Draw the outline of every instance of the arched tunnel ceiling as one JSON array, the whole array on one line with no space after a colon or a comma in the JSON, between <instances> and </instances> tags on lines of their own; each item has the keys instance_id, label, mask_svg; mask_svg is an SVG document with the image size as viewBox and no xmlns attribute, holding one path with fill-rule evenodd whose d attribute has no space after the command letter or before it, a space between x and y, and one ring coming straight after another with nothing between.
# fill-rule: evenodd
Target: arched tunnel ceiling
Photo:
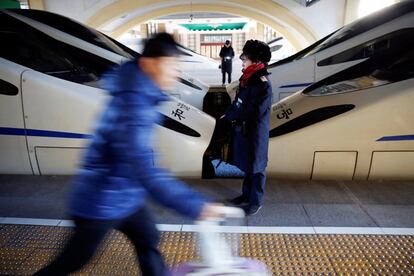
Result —
<instances>
[{"instance_id":1,"label":"arched tunnel ceiling","mask_svg":"<svg viewBox=\"0 0 414 276\"><path fill-rule=\"evenodd\" d=\"M318 39L317 35L298 17L291 12L286 8L274 2L266 0L258 0L254 1L244 0L234 0L212 1L201 0L192 2L190 7L190 1L147 0L136 1L124 0L120 0L106 6L95 13L86 23L94 28L101 29L112 22L114 27L108 34L115 38L137 25L146 21L163 16L171 14L175 14L192 11L193 12L203 12L222 13L250 18L267 25L279 32L288 39L297 50L301 49L312 43Z\"/></svg>"}]
</instances>

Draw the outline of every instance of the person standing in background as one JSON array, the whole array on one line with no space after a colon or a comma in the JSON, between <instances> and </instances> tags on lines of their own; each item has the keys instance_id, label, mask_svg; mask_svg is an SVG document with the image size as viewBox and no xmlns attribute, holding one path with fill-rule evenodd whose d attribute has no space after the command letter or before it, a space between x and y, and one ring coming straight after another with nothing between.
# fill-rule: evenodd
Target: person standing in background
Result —
<instances>
[{"instance_id":1,"label":"person standing in background","mask_svg":"<svg viewBox=\"0 0 414 276\"><path fill-rule=\"evenodd\" d=\"M226 73L228 74L228 83L231 83L232 65L232 60L234 56L234 51L229 40L226 40L226 41L223 47L221 48L219 56L221 57L221 61L222 81L222 85L225 85Z\"/></svg>"}]
</instances>

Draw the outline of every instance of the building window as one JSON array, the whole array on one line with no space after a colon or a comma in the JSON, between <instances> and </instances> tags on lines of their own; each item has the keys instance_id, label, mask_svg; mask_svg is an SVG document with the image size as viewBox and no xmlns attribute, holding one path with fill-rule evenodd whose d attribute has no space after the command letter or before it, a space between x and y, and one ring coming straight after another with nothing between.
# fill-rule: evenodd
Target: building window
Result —
<instances>
[{"instance_id":1,"label":"building window","mask_svg":"<svg viewBox=\"0 0 414 276\"><path fill-rule=\"evenodd\" d=\"M189 49L190 49L196 52L197 51L196 38L196 34L188 34L188 42L187 44Z\"/></svg>"},{"instance_id":2,"label":"building window","mask_svg":"<svg viewBox=\"0 0 414 276\"><path fill-rule=\"evenodd\" d=\"M231 34L204 34L202 35L201 36L201 43L217 43L224 44L226 40L230 40L231 42L232 36Z\"/></svg>"}]
</instances>

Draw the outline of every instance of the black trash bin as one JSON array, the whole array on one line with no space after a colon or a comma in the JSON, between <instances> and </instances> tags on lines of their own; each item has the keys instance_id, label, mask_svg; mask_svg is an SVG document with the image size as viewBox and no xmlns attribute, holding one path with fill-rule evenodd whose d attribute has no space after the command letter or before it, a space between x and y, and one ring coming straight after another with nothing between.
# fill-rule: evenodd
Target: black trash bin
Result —
<instances>
[{"instance_id":1,"label":"black trash bin","mask_svg":"<svg viewBox=\"0 0 414 276\"><path fill-rule=\"evenodd\" d=\"M221 117L225 112L228 106L230 105L231 101L230 97L226 91L224 90L225 91L212 92L208 92L204 98L203 103L203 111L217 119Z\"/></svg>"},{"instance_id":2,"label":"black trash bin","mask_svg":"<svg viewBox=\"0 0 414 276\"><path fill-rule=\"evenodd\" d=\"M215 175L215 170L211 162L214 159L223 159L227 152L229 140L229 136L227 132L230 130L230 126L222 122L221 124L217 124L210 144L205 153L203 159L203 178L213 178ZM210 115L218 120L226 111L231 102L230 97L225 89L226 88L219 88L208 92L204 98L203 105L203 111Z\"/></svg>"}]
</instances>

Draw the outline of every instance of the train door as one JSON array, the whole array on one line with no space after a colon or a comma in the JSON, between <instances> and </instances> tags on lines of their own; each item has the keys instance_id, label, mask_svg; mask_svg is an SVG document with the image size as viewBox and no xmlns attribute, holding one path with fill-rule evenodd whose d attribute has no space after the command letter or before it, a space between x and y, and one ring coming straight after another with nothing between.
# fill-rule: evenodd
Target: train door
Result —
<instances>
[{"instance_id":1,"label":"train door","mask_svg":"<svg viewBox=\"0 0 414 276\"><path fill-rule=\"evenodd\" d=\"M0 59L0 173L15 174L33 174L29 160L26 137L25 127L23 118L24 114L22 105L21 80L21 75L24 69L24 68L1 58Z\"/></svg>"},{"instance_id":2,"label":"train door","mask_svg":"<svg viewBox=\"0 0 414 276\"><path fill-rule=\"evenodd\" d=\"M34 71L25 71L22 76L23 81L22 90L26 125L29 134L27 138L30 155L33 165L36 174L73 174L78 166L84 149L87 145L94 127L96 119L105 98L102 90L96 88L67 81Z\"/></svg>"}]
</instances>

